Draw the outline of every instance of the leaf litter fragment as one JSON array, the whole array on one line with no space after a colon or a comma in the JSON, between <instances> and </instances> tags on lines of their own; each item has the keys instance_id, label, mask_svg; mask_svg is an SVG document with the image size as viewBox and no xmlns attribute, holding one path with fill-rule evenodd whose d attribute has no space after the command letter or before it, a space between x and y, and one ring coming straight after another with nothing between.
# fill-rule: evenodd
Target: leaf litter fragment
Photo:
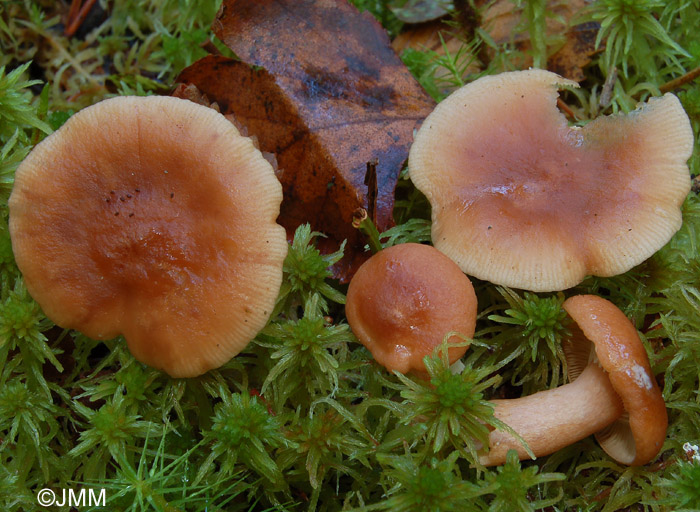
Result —
<instances>
[{"instance_id":1,"label":"leaf litter fragment","mask_svg":"<svg viewBox=\"0 0 700 512\"><path fill-rule=\"evenodd\" d=\"M508 44L524 54L516 60L516 69L525 69L532 66L532 44L528 30L519 30L528 22L522 8L516 8L511 0L497 0L490 3L478 0L473 4L463 1L455 2L454 20L458 22L457 26L447 17L429 22L414 25L402 31L394 40L392 45L399 55L408 48L424 51L432 51L438 56L444 56L447 52L454 55L464 44L465 34L470 40L477 30L495 47ZM547 2L544 36L548 47L547 69L567 78L580 82L584 80L584 68L590 64L593 58L605 46L596 47L595 40L601 24L594 22L577 23L586 2L582 0L574 0L564 3L551 0ZM481 46L473 57L473 61L465 73L476 73L489 64L496 54L495 48L486 44ZM437 74L450 74L447 69Z\"/></svg>"},{"instance_id":2,"label":"leaf litter fragment","mask_svg":"<svg viewBox=\"0 0 700 512\"><path fill-rule=\"evenodd\" d=\"M308 221L313 229L324 233L328 238L318 240L321 250L332 253L347 238L346 257L333 267L334 276L346 282L368 255L364 251L365 242L352 226L352 216L356 208L368 208L368 191L364 181L368 162L376 161L377 184L375 221L381 232L393 225L394 188L407 156L413 133L434 106L434 101L423 90L393 51L387 34L368 13L361 13L344 0L323 1L319 0L225 0L213 26L214 32L241 61L210 55L182 71L178 82L193 85L226 115L232 114L258 140L261 150L276 154L284 195L279 222L286 228L290 238L297 226Z\"/></svg>"}]
</instances>

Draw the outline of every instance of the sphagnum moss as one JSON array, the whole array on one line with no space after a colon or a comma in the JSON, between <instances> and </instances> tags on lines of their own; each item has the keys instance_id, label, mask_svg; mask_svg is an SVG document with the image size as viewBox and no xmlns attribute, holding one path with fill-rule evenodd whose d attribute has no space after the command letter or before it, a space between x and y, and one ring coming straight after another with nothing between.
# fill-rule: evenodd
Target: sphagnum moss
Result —
<instances>
[{"instance_id":1,"label":"sphagnum moss","mask_svg":"<svg viewBox=\"0 0 700 512\"><path fill-rule=\"evenodd\" d=\"M648 261L619 278L586 280L575 292L605 295L633 318L645 341L655 374L660 378L669 412L669 436L657 462L636 469L612 463L590 439L538 461L509 461L501 468L477 470L472 464L476 447L461 438L470 430L482 437L491 413L483 401L525 394L518 384L552 383L558 373L556 352L562 328L557 296L499 293L488 283L475 283L482 313L464 373L455 376L437 358L431 382L384 372L354 339L342 317L343 289L329 279L328 267L343 254L323 255L314 248L316 235L305 225L296 232L275 319L255 343L223 367L194 380L171 379L133 360L120 339L98 342L53 328L26 292L13 258L7 230L7 203L15 168L37 141L85 105L115 94L165 93L180 69L206 53L201 43L222 47L208 29L220 0L122 0L95 4L93 16L72 38L62 34L69 2L0 2L0 254L0 503L10 512L36 509L36 490L87 486L106 490L110 510L202 511L207 510L408 510L508 510L669 511L698 509L697 460L688 457L683 444L700 445L700 353L698 236L700 221L698 193L692 192L683 208L684 225L668 245ZM602 23L600 51L586 70L587 81L577 93L562 93L582 125L597 114L628 110L671 80L700 65L700 48L696 36L700 15L697 1L639 2L604 0L590 3L586 16ZM509 42L495 43L481 28L469 31L462 47L447 54L413 49L403 57L426 88L439 100L452 89L485 74L515 68L526 55ZM397 227L382 235L384 244L430 241L430 211L424 197L406 180L400 180L396 206ZM535 62L542 63L553 52L555 41L543 31L544 3L512 1L523 17L514 32L532 31ZM693 81L676 91L691 118L697 149L690 161L691 173L699 173L700 87ZM395 35L402 27L387 1L354 1L372 13ZM612 91L608 102L599 102L606 78ZM509 330L521 343L516 347L499 335ZM534 359L537 377L526 374Z\"/></svg>"}]
</instances>

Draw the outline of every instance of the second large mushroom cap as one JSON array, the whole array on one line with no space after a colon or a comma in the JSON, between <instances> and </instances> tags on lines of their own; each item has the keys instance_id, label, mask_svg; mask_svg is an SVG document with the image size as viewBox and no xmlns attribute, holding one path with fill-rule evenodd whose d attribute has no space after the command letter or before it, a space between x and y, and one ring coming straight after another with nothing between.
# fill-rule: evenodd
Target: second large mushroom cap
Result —
<instances>
[{"instance_id":1,"label":"second large mushroom cap","mask_svg":"<svg viewBox=\"0 0 700 512\"><path fill-rule=\"evenodd\" d=\"M221 365L240 351L268 321L281 285L282 265L287 249L285 230L276 223L283 192L272 168L248 138L241 136L233 124L212 109L184 100L166 97L120 97L101 102L74 115L63 127L38 145L18 168L10 203L10 230L16 259L32 296L54 322L64 327L74 328L95 339L107 339L123 334L134 357L175 377L194 376Z\"/></svg>"},{"instance_id":2,"label":"second large mushroom cap","mask_svg":"<svg viewBox=\"0 0 700 512\"><path fill-rule=\"evenodd\" d=\"M432 203L432 239L435 246L459 264L465 273L498 284L537 291L561 290L575 285L587 275L609 276L619 274L642 262L665 244L681 225L680 206L691 187L687 162L693 147L693 135L689 120L677 98L671 94L651 99L631 114L597 118L582 128L571 127L556 106L558 88L577 84L544 70L529 70L484 77L456 91L437 106L421 126L409 155L410 178Z\"/></svg>"}]
</instances>

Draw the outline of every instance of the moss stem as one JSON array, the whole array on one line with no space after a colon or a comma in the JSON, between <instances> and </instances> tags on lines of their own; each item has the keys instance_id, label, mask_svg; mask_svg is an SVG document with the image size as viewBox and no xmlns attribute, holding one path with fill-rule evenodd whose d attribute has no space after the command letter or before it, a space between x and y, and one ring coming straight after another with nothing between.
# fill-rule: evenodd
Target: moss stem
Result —
<instances>
[{"instance_id":1,"label":"moss stem","mask_svg":"<svg viewBox=\"0 0 700 512\"><path fill-rule=\"evenodd\" d=\"M374 255L375 254L383 249L383 247L380 241L380 235L375 225L369 217L367 211L363 208L359 208L354 212L352 226L360 230L367 238L370 249Z\"/></svg>"}]
</instances>

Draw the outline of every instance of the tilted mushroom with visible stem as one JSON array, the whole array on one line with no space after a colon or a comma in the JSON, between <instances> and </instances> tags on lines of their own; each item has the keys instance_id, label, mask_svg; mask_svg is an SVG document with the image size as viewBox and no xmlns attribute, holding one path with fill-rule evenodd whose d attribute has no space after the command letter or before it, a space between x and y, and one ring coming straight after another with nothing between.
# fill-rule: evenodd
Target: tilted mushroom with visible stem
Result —
<instances>
[{"instance_id":1,"label":"tilted mushroom with visible stem","mask_svg":"<svg viewBox=\"0 0 700 512\"><path fill-rule=\"evenodd\" d=\"M562 305L575 323L571 326L572 334L564 343L570 383L555 389L539 392L523 398L491 401L495 404L494 415L520 435L536 456L546 455L595 433L604 450L618 462L630 465L643 465L653 459L662 447L666 434L667 414L663 398L651 371L647 354L635 328L622 312L611 302L593 295L580 295L568 298ZM521 458L529 458L522 444L507 432L495 430L489 436L489 450L479 460L485 465L504 464L508 450L515 449Z\"/></svg>"},{"instance_id":2,"label":"tilted mushroom with visible stem","mask_svg":"<svg viewBox=\"0 0 700 512\"><path fill-rule=\"evenodd\" d=\"M411 371L425 372L423 358L440 345L447 334L453 331L458 332L466 338L472 338L475 329L477 309L477 299L469 278L448 258L431 246L412 243L405 243L381 250L363 264L350 282L346 303L346 313L349 324L358 338L372 353L376 360L390 370L395 370L404 373ZM464 354L467 349L465 342L456 347L449 347L448 352L450 361L454 362ZM465 341L454 336L449 339L452 343Z\"/></svg>"},{"instance_id":3,"label":"tilted mushroom with visible stem","mask_svg":"<svg viewBox=\"0 0 700 512\"><path fill-rule=\"evenodd\" d=\"M123 334L135 358L179 378L195 376L222 365L239 352L266 323L273 309L282 282L282 266L287 250L285 230L276 223L283 192L272 168L248 138L241 136L234 125L214 110L188 101L169 97L120 97L102 101L75 114L62 128L38 144L17 170L9 205L12 246L28 290L50 319L62 327L74 328L95 339L107 339Z\"/></svg>"}]
</instances>

